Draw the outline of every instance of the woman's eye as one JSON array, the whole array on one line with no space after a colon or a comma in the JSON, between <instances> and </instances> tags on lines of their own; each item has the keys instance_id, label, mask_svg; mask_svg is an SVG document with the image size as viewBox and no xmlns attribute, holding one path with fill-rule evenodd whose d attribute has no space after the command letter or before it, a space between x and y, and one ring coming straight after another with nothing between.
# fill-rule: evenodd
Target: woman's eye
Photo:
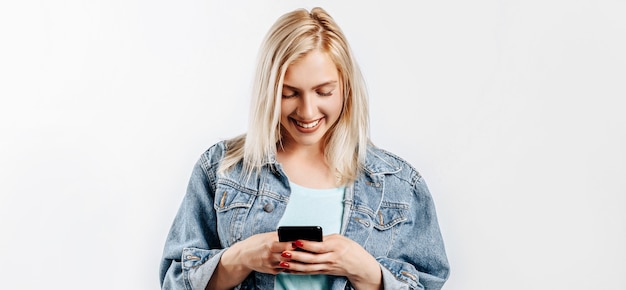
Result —
<instances>
[{"instance_id":1,"label":"woman's eye","mask_svg":"<svg viewBox=\"0 0 626 290\"><path fill-rule=\"evenodd\" d=\"M284 98L292 98L298 95L296 94L298 93L292 92L294 93L287 94L283 93L282 96Z\"/></svg>"},{"instance_id":2,"label":"woman's eye","mask_svg":"<svg viewBox=\"0 0 626 290\"><path fill-rule=\"evenodd\" d=\"M318 90L317 94L320 96L328 96L332 95L333 91L325 92L319 92Z\"/></svg>"}]
</instances>

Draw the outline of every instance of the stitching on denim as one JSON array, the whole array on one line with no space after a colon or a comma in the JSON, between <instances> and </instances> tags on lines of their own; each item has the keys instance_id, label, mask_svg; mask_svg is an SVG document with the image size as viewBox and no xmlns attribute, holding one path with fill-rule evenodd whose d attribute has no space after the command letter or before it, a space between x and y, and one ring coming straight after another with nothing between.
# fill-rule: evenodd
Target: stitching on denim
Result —
<instances>
[{"instance_id":1,"label":"stitching on denim","mask_svg":"<svg viewBox=\"0 0 626 290\"><path fill-rule=\"evenodd\" d=\"M417 277L414 275L406 271L401 271L401 274L410 278L414 280L415 281L417 281Z\"/></svg>"},{"instance_id":2,"label":"stitching on denim","mask_svg":"<svg viewBox=\"0 0 626 290\"><path fill-rule=\"evenodd\" d=\"M227 196L227 191L224 191L222 197L220 201L220 208L224 208L225 201Z\"/></svg>"},{"instance_id":3,"label":"stitching on denim","mask_svg":"<svg viewBox=\"0 0 626 290\"><path fill-rule=\"evenodd\" d=\"M396 280L402 283L406 284L412 289L416 289L416 288L411 286L413 285L408 281L404 279L402 279L400 275L397 274L399 273L394 273L391 269L391 268L392 267L383 261L378 262L389 271Z\"/></svg>"},{"instance_id":4,"label":"stitching on denim","mask_svg":"<svg viewBox=\"0 0 626 290\"><path fill-rule=\"evenodd\" d=\"M227 186L234 189L235 190L250 194L251 195L257 195L258 191L255 189L251 189L241 185L239 182L226 178L220 178L218 182L218 185L222 185Z\"/></svg>"},{"instance_id":5,"label":"stitching on denim","mask_svg":"<svg viewBox=\"0 0 626 290\"><path fill-rule=\"evenodd\" d=\"M203 172L207 178L207 181L209 185L210 189L210 191L214 193L216 189L216 179L215 172L211 170L209 170L210 167L208 158L205 153L200 156L200 166Z\"/></svg>"}]
</instances>

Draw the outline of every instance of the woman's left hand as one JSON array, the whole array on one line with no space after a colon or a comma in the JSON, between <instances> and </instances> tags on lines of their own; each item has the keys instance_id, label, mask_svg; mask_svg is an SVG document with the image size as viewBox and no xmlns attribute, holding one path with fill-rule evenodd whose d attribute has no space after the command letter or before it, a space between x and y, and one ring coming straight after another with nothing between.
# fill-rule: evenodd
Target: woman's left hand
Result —
<instances>
[{"instance_id":1,"label":"woman's left hand","mask_svg":"<svg viewBox=\"0 0 626 290\"><path fill-rule=\"evenodd\" d=\"M288 273L297 274L323 274L341 276L347 277L356 289L382 289L382 275L380 266L376 259L357 243L343 236L336 234L324 236L324 241L320 242L306 241L300 240L293 243L294 248L299 248L305 251L285 251L282 253L283 261L281 261L280 266L286 269Z\"/></svg>"}]
</instances>

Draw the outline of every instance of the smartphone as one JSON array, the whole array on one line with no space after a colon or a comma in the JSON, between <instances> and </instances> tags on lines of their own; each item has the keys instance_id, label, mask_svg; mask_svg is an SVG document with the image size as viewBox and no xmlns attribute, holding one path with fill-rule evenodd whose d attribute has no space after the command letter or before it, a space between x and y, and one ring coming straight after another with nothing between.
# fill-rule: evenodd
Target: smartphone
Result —
<instances>
[{"instance_id":1,"label":"smartphone","mask_svg":"<svg viewBox=\"0 0 626 290\"><path fill-rule=\"evenodd\" d=\"M318 226L282 226L278 228L279 242L286 242L298 240L305 240L321 242L323 241L322 227Z\"/></svg>"}]
</instances>

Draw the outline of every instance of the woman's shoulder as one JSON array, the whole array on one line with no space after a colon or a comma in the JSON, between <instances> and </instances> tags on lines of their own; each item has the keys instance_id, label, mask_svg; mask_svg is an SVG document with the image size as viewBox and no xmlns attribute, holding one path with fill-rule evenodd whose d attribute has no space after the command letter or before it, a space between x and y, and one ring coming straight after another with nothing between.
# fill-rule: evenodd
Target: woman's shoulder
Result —
<instances>
[{"instance_id":1,"label":"woman's shoulder","mask_svg":"<svg viewBox=\"0 0 626 290\"><path fill-rule=\"evenodd\" d=\"M365 170L375 174L392 174L413 184L421 179L421 175L417 169L405 159L389 151L370 144L368 147L365 163Z\"/></svg>"},{"instance_id":2,"label":"woman's shoulder","mask_svg":"<svg viewBox=\"0 0 626 290\"><path fill-rule=\"evenodd\" d=\"M220 140L212 145L202 153L201 157L209 162L209 161L218 162L223 158L227 149L227 144L228 140Z\"/></svg>"},{"instance_id":3,"label":"woman's shoulder","mask_svg":"<svg viewBox=\"0 0 626 290\"><path fill-rule=\"evenodd\" d=\"M237 137L230 139L221 140L213 144L207 149L203 152L201 156L201 160L208 166L214 166L218 164L226 157L227 153L231 150L236 150L242 147L244 138L243 136L237 136Z\"/></svg>"}]
</instances>

